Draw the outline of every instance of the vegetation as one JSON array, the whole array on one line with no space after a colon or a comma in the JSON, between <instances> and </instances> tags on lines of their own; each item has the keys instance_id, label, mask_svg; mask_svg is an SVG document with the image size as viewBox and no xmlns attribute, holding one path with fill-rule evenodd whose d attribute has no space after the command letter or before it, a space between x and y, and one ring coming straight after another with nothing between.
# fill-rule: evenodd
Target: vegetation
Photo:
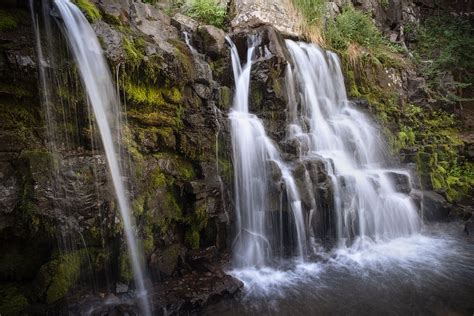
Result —
<instances>
[{"instance_id":1,"label":"vegetation","mask_svg":"<svg viewBox=\"0 0 474 316\"><path fill-rule=\"evenodd\" d=\"M193 0L184 6L184 10L187 15L201 22L215 26L221 28L224 26L227 14L226 8L217 0Z\"/></svg>"},{"instance_id":2,"label":"vegetation","mask_svg":"<svg viewBox=\"0 0 474 316\"><path fill-rule=\"evenodd\" d=\"M84 12L87 17L91 22L95 22L101 19L101 14L97 7L89 0L75 0L76 5Z\"/></svg>"},{"instance_id":3,"label":"vegetation","mask_svg":"<svg viewBox=\"0 0 474 316\"><path fill-rule=\"evenodd\" d=\"M464 100L463 95L463 91L468 87L472 85L474 81L474 57L472 53L474 50L474 38L473 30L470 19L460 16L456 17L444 14L439 16L433 16L428 18L418 27L410 23L406 28L405 32L409 41L413 44L415 57L432 93L436 98L448 103L452 103ZM448 80L451 74L454 76L454 80Z\"/></svg>"},{"instance_id":4,"label":"vegetation","mask_svg":"<svg viewBox=\"0 0 474 316\"><path fill-rule=\"evenodd\" d=\"M399 127L400 131L396 140L396 145L400 149L408 149L417 153L416 160L418 171L421 177L425 179L425 182L431 183L433 189L437 190L444 191L448 200L453 201L469 193L470 188L474 187L474 164L465 160L459 153L459 147L463 145L457 133L456 124L456 120L453 114L447 113L441 110L437 111L429 111L416 105L409 105L402 109Z\"/></svg>"},{"instance_id":5,"label":"vegetation","mask_svg":"<svg viewBox=\"0 0 474 316\"><path fill-rule=\"evenodd\" d=\"M324 42L324 16L326 12L326 6L327 0L293 0L293 4L303 17L302 25L301 26L303 32L307 38L316 43L323 44Z\"/></svg>"}]
</instances>

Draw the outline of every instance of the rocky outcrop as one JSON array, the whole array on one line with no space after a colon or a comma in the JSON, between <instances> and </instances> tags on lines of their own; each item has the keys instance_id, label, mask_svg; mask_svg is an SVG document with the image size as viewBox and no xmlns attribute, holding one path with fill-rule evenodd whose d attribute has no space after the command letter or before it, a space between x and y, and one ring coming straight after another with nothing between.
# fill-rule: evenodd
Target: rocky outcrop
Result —
<instances>
[{"instance_id":1,"label":"rocky outcrop","mask_svg":"<svg viewBox=\"0 0 474 316\"><path fill-rule=\"evenodd\" d=\"M231 26L234 31L242 31L242 30L255 28L264 25L272 25L280 32L285 35L295 37L301 36L301 30L295 15L294 8L292 11L291 1L283 0L274 1L270 0L237 0L233 2L232 0L234 16L231 22Z\"/></svg>"}]
</instances>

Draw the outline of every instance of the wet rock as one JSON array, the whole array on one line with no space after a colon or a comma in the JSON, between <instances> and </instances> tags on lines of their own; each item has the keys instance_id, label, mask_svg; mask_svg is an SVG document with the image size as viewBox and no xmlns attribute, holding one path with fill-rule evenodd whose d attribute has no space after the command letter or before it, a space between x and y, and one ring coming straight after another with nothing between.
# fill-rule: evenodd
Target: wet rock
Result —
<instances>
[{"instance_id":1,"label":"wet rock","mask_svg":"<svg viewBox=\"0 0 474 316\"><path fill-rule=\"evenodd\" d=\"M220 110L225 110L225 111L229 110L232 105L232 92L230 88L226 86L220 86L218 89L218 100L217 104Z\"/></svg>"},{"instance_id":2,"label":"wet rock","mask_svg":"<svg viewBox=\"0 0 474 316\"><path fill-rule=\"evenodd\" d=\"M106 57L114 63L117 64L124 61L125 57L125 53L123 47L122 38L122 34L113 28L108 24L104 23L103 21L99 21L93 25L94 30L99 37L102 41Z\"/></svg>"},{"instance_id":3,"label":"wet rock","mask_svg":"<svg viewBox=\"0 0 474 316\"><path fill-rule=\"evenodd\" d=\"M423 208L422 210L424 219L430 221L447 221L450 211L450 206L444 197L437 193L433 191L423 191Z\"/></svg>"},{"instance_id":4,"label":"wet rock","mask_svg":"<svg viewBox=\"0 0 474 316\"><path fill-rule=\"evenodd\" d=\"M418 210L422 211L423 196L423 192L419 190L411 190L410 195Z\"/></svg>"},{"instance_id":5,"label":"wet rock","mask_svg":"<svg viewBox=\"0 0 474 316\"><path fill-rule=\"evenodd\" d=\"M199 39L197 39L197 46L200 51L204 52L212 58L215 59L226 55L228 49L225 43L225 35L226 35L224 31L215 27L211 25L206 25L199 27L197 32Z\"/></svg>"},{"instance_id":6,"label":"wet rock","mask_svg":"<svg viewBox=\"0 0 474 316\"><path fill-rule=\"evenodd\" d=\"M153 295L152 300L157 315L162 315L162 311L166 310L166 314L185 314L198 311L210 303L215 301L221 299L235 295L243 286L242 282L222 272L217 264L216 269L211 273L190 273L178 278L164 281L156 286ZM220 269L220 273L216 272Z\"/></svg>"},{"instance_id":7,"label":"wet rock","mask_svg":"<svg viewBox=\"0 0 474 316\"><path fill-rule=\"evenodd\" d=\"M464 230L465 234L471 237L471 239L473 235L474 237L474 222L471 218L471 220L466 221L464 225Z\"/></svg>"},{"instance_id":8,"label":"wet rock","mask_svg":"<svg viewBox=\"0 0 474 316\"><path fill-rule=\"evenodd\" d=\"M117 284L116 282L115 293L119 294L126 293L127 293L129 289L128 287L129 286L123 283L119 282Z\"/></svg>"},{"instance_id":9,"label":"wet rock","mask_svg":"<svg viewBox=\"0 0 474 316\"><path fill-rule=\"evenodd\" d=\"M173 275L176 271L178 267L180 259L182 261L184 260L185 250L182 246L178 244L174 244L162 250L157 251L156 253L151 256L150 263L151 269L157 274L161 277L168 277Z\"/></svg>"},{"instance_id":10,"label":"wet rock","mask_svg":"<svg viewBox=\"0 0 474 316\"><path fill-rule=\"evenodd\" d=\"M410 178L411 177L407 174L393 171L390 171L385 173L390 179L390 180L393 184L396 191L402 193L409 194L412 189Z\"/></svg>"}]
</instances>

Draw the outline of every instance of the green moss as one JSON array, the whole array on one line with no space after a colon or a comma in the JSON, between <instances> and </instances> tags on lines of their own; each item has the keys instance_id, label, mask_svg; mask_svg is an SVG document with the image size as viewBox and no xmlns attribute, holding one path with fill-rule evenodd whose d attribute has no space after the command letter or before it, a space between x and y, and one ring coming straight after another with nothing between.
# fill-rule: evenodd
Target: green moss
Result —
<instances>
[{"instance_id":1,"label":"green moss","mask_svg":"<svg viewBox=\"0 0 474 316\"><path fill-rule=\"evenodd\" d=\"M164 106L167 104L163 98L160 90L152 86L138 85L131 83L125 84L125 91L127 95L128 100L135 103L140 104L151 106Z\"/></svg>"},{"instance_id":2,"label":"green moss","mask_svg":"<svg viewBox=\"0 0 474 316\"><path fill-rule=\"evenodd\" d=\"M4 10L0 10L0 32L2 31L6 31L11 30L16 28L18 23L18 17L14 14Z\"/></svg>"},{"instance_id":3,"label":"green moss","mask_svg":"<svg viewBox=\"0 0 474 316\"><path fill-rule=\"evenodd\" d=\"M200 233L207 225L208 216L207 215L207 203L204 201L199 201L196 206L194 213L187 217L186 221L189 227L186 231L185 240L189 247L193 249L198 249L200 245Z\"/></svg>"},{"instance_id":4,"label":"green moss","mask_svg":"<svg viewBox=\"0 0 474 316\"><path fill-rule=\"evenodd\" d=\"M122 282L126 283L130 283L133 279L133 275L132 268L131 268L129 256L126 250L122 250L120 253L119 258L119 277Z\"/></svg>"},{"instance_id":5,"label":"green moss","mask_svg":"<svg viewBox=\"0 0 474 316\"><path fill-rule=\"evenodd\" d=\"M263 105L262 103L263 101L263 94L262 89L258 88L260 87L256 87L253 89L251 89L251 93L250 97L251 103L252 104L255 106L259 107Z\"/></svg>"},{"instance_id":6,"label":"green moss","mask_svg":"<svg viewBox=\"0 0 474 316\"><path fill-rule=\"evenodd\" d=\"M123 43L123 47L125 51L128 63L134 66L138 66L143 61L144 57L143 48L144 50L145 43L143 39L139 38L138 38L131 40L127 38L123 38L122 43Z\"/></svg>"},{"instance_id":7,"label":"green moss","mask_svg":"<svg viewBox=\"0 0 474 316\"><path fill-rule=\"evenodd\" d=\"M129 82L125 84L124 88L128 100L138 105L148 106L148 110L159 110L159 108L171 109L176 111L179 106L177 107L182 101L182 95L180 89L177 87L165 87L159 88L154 85L141 83L139 84Z\"/></svg>"},{"instance_id":8,"label":"green moss","mask_svg":"<svg viewBox=\"0 0 474 316\"><path fill-rule=\"evenodd\" d=\"M227 110L230 108L232 101L232 94L231 89L225 86L221 86L220 88L219 86L219 95L218 104L219 108L223 110Z\"/></svg>"},{"instance_id":9,"label":"green moss","mask_svg":"<svg viewBox=\"0 0 474 316\"><path fill-rule=\"evenodd\" d=\"M182 127L182 122L180 117L176 117L176 114L170 114L163 112L158 112L144 113L136 109L132 109L127 112L129 118L138 120L143 124L153 126L160 126L175 127L178 129Z\"/></svg>"},{"instance_id":10,"label":"green moss","mask_svg":"<svg viewBox=\"0 0 474 316\"><path fill-rule=\"evenodd\" d=\"M85 250L79 250L77 251L62 255L55 259L47 263L42 266L35 281L37 292L36 294L40 297L44 296L47 303L51 304L63 299L79 280L81 269L81 265L85 262L87 255Z\"/></svg>"},{"instance_id":11,"label":"green moss","mask_svg":"<svg viewBox=\"0 0 474 316\"><path fill-rule=\"evenodd\" d=\"M16 98L0 98L0 124L3 130L8 131L17 143L29 144L31 146L35 139L34 129L38 124L37 120L34 115L38 115L37 113L27 106L27 101L20 100ZM24 92L21 88L16 90L8 90L18 96L18 93L23 94ZM5 89L5 84L1 86Z\"/></svg>"},{"instance_id":12,"label":"green moss","mask_svg":"<svg viewBox=\"0 0 474 316\"><path fill-rule=\"evenodd\" d=\"M91 22L95 22L101 19L101 14L99 10L97 8L94 3L93 3L89 0L75 0L76 5L84 12L87 17Z\"/></svg>"},{"instance_id":13,"label":"green moss","mask_svg":"<svg viewBox=\"0 0 474 316\"><path fill-rule=\"evenodd\" d=\"M19 286L13 283L9 283L0 285L0 314L7 316L14 316L22 314L22 312L28 305L28 301L22 292L23 292Z\"/></svg>"},{"instance_id":14,"label":"green moss","mask_svg":"<svg viewBox=\"0 0 474 316\"><path fill-rule=\"evenodd\" d=\"M189 50L186 47L182 46L182 42L181 42L179 47L175 49L175 57L179 60L182 67L183 73L183 80L184 78L188 79L193 77L195 71L193 57ZM180 82L184 85L185 82Z\"/></svg>"},{"instance_id":15,"label":"green moss","mask_svg":"<svg viewBox=\"0 0 474 316\"><path fill-rule=\"evenodd\" d=\"M162 171L161 172L160 168L156 168L151 174L150 178L151 183L150 184L152 189L155 189L166 186L168 182L166 177Z\"/></svg>"}]
</instances>

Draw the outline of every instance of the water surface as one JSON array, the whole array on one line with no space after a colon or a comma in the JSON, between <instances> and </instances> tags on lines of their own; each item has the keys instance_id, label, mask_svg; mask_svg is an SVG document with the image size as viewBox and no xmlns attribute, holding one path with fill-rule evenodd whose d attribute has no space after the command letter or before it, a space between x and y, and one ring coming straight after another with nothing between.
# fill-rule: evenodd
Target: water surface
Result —
<instances>
[{"instance_id":1,"label":"water surface","mask_svg":"<svg viewBox=\"0 0 474 316\"><path fill-rule=\"evenodd\" d=\"M350 248L335 250L323 256L319 262L307 263L291 262L277 268L252 268L229 271L236 277L243 281L245 286L241 297L225 301L209 307L205 312L206 315L315 315L328 314L363 315L472 315L474 311L474 242L463 234L460 224L442 224L424 227L422 233L381 243L362 241Z\"/></svg>"}]
</instances>

